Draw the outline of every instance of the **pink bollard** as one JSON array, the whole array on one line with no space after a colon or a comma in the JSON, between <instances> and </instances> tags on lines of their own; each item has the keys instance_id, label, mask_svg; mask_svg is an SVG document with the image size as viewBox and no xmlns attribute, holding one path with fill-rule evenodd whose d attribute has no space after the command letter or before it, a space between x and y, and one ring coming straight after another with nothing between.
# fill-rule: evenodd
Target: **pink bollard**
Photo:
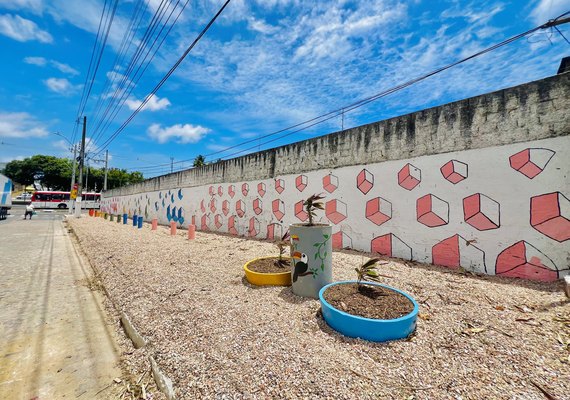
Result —
<instances>
[{"instance_id":1,"label":"pink bollard","mask_svg":"<svg viewBox=\"0 0 570 400\"><path fill-rule=\"evenodd\" d=\"M171 235L176 235L176 229L177 231L176 222L172 221L170 224L170 231Z\"/></svg>"},{"instance_id":2,"label":"pink bollard","mask_svg":"<svg viewBox=\"0 0 570 400\"><path fill-rule=\"evenodd\" d=\"M152 219L151 231L152 230L157 230L158 221L157 218L156 218Z\"/></svg>"},{"instance_id":3,"label":"pink bollard","mask_svg":"<svg viewBox=\"0 0 570 400\"><path fill-rule=\"evenodd\" d=\"M188 227L188 240L192 240L195 239L195 225L191 224Z\"/></svg>"}]
</instances>

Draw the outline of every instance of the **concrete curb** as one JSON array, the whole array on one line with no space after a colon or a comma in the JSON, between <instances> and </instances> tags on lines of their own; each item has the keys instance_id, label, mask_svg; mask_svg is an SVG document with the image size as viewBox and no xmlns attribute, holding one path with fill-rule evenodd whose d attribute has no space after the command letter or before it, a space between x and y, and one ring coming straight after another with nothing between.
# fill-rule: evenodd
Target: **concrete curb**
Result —
<instances>
[{"instance_id":1,"label":"concrete curb","mask_svg":"<svg viewBox=\"0 0 570 400\"><path fill-rule=\"evenodd\" d=\"M151 368L154 379L160 391L165 394L168 400L175 400L175 395L174 390L172 382L159 368L156 362L151 355L149 358L151 364Z\"/></svg>"},{"instance_id":2,"label":"concrete curb","mask_svg":"<svg viewBox=\"0 0 570 400\"><path fill-rule=\"evenodd\" d=\"M146 339L141 335L138 332L134 326L125 312L121 312L120 320L126 335L129 337L133 344L136 349L143 347L147 344Z\"/></svg>"}]
</instances>

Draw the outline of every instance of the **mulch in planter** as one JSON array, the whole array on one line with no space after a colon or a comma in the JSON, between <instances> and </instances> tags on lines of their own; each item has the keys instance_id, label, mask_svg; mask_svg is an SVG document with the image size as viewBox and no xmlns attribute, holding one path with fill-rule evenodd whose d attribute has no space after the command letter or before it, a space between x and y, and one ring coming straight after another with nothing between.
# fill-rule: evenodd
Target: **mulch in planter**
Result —
<instances>
[{"instance_id":1,"label":"mulch in planter","mask_svg":"<svg viewBox=\"0 0 570 400\"><path fill-rule=\"evenodd\" d=\"M290 261L289 257L284 257L283 260L285 266L280 268L277 264L278 258L276 257L274 258L265 258L256 260L248 264L247 268L252 271L259 273L276 273L291 272Z\"/></svg>"},{"instance_id":2,"label":"mulch in planter","mask_svg":"<svg viewBox=\"0 0 570 400\"><path fill-rule=\"evenodd\" d=\"M324 292L323 296L327 302L337 309L353 315L373 319L394 319L402 317L412 312L414 308L413 303L407 298L398 292L378 286L372 285L363 285L362 291L359 291L357 283L348 283L346 284L338 284L330 287Z\"/></svg>"}]
</instances>

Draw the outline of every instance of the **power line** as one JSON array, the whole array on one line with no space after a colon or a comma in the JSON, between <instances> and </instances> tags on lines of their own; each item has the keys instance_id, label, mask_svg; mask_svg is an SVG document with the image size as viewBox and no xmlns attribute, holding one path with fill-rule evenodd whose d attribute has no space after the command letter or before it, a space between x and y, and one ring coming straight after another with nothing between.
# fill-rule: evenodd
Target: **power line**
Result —
<instances>
[{"instance_id":1,"label":"power line","mask_svg":"<svg viewBox=\"0 0 570 400\"><path fill-rule=\"evenodd\" d=\"M134 41L132 40L143 19L145 7L141 7L148 4L143 0L138 0L137 4L129 21L129 24L126 30L127 34L124 35L119 51L115 58L111 71L115 71L117 67L121 65L127 53ZM96 121L99 115L100 110L104 100L108 98L109 92L113 87L118 73L113 74L110 80L108 75L101 95L99 97L94 110L92 119Z\"/></svg>"},{"instance_id":2,"label":"power line","mask_svg":"<svg viewBox=\"0 0 570 400\"><path fill-rule=\"evenodd\" d=\"M224 4L209 22L177 61L149 94L145 98L139 106L127 119L103 144L97 154L101 153L104 149L108 147L112 142L125 128L140 111L164 84L186 57L212 25L230 2L232 0L226 0Z\"/></svg>"},{"instance_id":3,"label":"power line","mask_svg":"<svg viewBox=\"0 0 570 400\"><path fill-rule=\"evenodd\" d=\"M212 153L204 155L207 157L227 152L229 150L237 148L249 143L256 142L261 139L271 137L295 128L299 128L273 139L225 156L220 159L226 159L254 149L259 146L265 145L299 132L337 117L342 114L353 110L403 89L456 66L509 44L538 30L550 28L565 23L570 22L570 19L560 19L570 12L566 12L555 19L551 20L546 23L509 38L499 43L459 60L444 66L401 84L355 102L318 116L277 131L251 139ZM174 163L192 162L195 158L191 159L181 160Z\"/></svg>"},{"instance_id":4,"label":"power line","mask_svg":"<svg viewBox=\"0 0 570 400\"><path fill-rule=\"evenodd\" d=\"M114 18L118 4L118 0L115 1L111 14L107 16L107 26L103 42L102 43L95 66L94 70L84 102L78 115L82 115L89 98L100 64L102 57Z\"/></svg>"},{"instance_id":5,"label":"power line","mask_svg":"<svg viewBox=\"0 0 570 400\"><path fill-rule=\"evenodd\" d=\"M109 126L125 103L140 79L144 74L168 35L176 23L190 0L186 0L170 27L148 60L147 60L162 33L181 1L179 0L171 11L154 40L148 49L142 61L138 66L132 77L129 76L136 63L136 60L129 65L129 69L123 78L113 97L114 100L117 94L121 92L119 100L115 102L114 107L109 104L102 119L98 123L94 131L95 137L91 143L95 143L99 139ZM134 58L138 59L142 53L142 49L146 47L146 43L150 40L156 28L162 19L168 8L168 7L162 11L161 16L157 19L153 25L149 35L143 41ZM112 107L111 116L105 120ZM146 61L146 64L141 73L140 70Z\"/></svg>"}]
</instances>

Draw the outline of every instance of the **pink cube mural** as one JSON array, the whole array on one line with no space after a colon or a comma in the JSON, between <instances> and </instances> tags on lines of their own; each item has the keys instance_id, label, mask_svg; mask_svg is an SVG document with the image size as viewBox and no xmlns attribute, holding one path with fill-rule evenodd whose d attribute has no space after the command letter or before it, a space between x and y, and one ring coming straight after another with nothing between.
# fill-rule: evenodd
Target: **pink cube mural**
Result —
<instances>
[{"instance_id":1,"label":"pink cube mural","mask_svg":"<svg viewBox=\"0 0 570 400\"><path fill-rule=\"evenodd\" d=\"M526 241L519 241L502 251L498 256L496 260L496 274L501 276L514 277L542 281L553 281L558 279L559 275L558 269L551 259Z\"/></svg>"},{"instance_id":2,"label":"pink cube mural","mask_svg":"<svg viewBox=\"0 0 570 400\"><path fill-rule=\"evenodd\" d=\"M207 214L206 214L201 217L201 230L205 231L208 230L209 230L209 226L211 222L210 220L210 216Z\"/></svg>"},{"instance_id":3,"label":"pink cube mural","mask_svg":"<svg viewBox=\"0 0 570 400\"><path fill-rule=\"evenodd\" d=\"M236 213L240 218L244 216L245 214L245 204L242 200L238 200L236 203L235 209Z\"/></svg>"},{"instance_id":4,"label":"pink cube mural","mask_svg":"<svg viewBox=\"0 0 570 400\"><path fill-rule=\"evenodd\" d=\"M337 224L341 222L347 218L347 204L337 199L333 199L325 203L325 215L332 223Z\"/></svg>"},{"instance_id":5,"label":"pink cube mural","mask_svg":"<svg viewBox=\"0 0 570 400\"><path fill-rule=\"evenodd\" d=\"M242 194L243 196L247 196L249 192L249 184L247 183L243 183L241 187Z\"/></svg>"},{"instance_id":6,"label":"pink cube mural","mask_svg":"<svg viewBox=\"0 0 570 400\"><path fill-rule=\"evenodd\" d=\"M218 196L222 196L223 194L223 188L222 186L218 186L218 191L217 189Z\"/></svg>"},{"instance_id":7,"label":"pink cube mural","mask_svg":"<svg viewBox=\"0 0 570 400\"><path fill-rule=\"evenodd\" d=\"M551 159L556 154L553 150L541 148L528 148L509 157L510 166L530 179L532 179L538 175L544 170Z\"/></svg>"},{"instance_id":8,"label":"pink cube mural","mask_svg":"<svg viewBox=\"0 0 570 400\"><path fill-rule=\"evenodd\" d=\"M257 216L258 215L261 214L263 210L263 207L262 200L258 198L255 198L253 202L253 210Z\"/></svg>"},{"instance_id":9,"label":"pink cube mural","mask_svg":"<svg viewBox=\"0 0 570 400\"><path fill-rule=\"evenodd\" d=\"M222 215L218 214L216 214L214 218L214 223L215 225L218 230L223 226L223 219Z\"/></svg>"},{"instance_id":10,"label":"pink cube mural","mask_svg":"<svg viewBox=\"0 0 570 400\"><path fill-rule=\"evenodd\" d=\"M231 198L232 198L232 200L235 195L235 185L229 185L228 189L228 193Z\"/></svg>"},{"instance_id":11,"label":"pink cube mural","mask_svg":"<svg viewBox=\"0 0 570 400\"><path fill-rule=\"evenodd\" d=\"M352 248L352 238L344 232L342 231L338 231L332 235L332 245L333 249L348 249Z\"/></svg>"},{"instance_id":12,"label":"pink cube mural","mask_svg":"<svg viewBox=\"0 0 570 400\"><path fill-rule=\"evenodd\" d=\"M402 187L409 191L415 188L421 181L421 170L408 162L398 173L398 184Z\"/></svg>"},{"instance_id":13,"label":"pink cube mural","mask_svg":"<svg viewBox=\"0 0 570 400\"><path fill-rule=\"evenodd\" d=\"M302 200L295 203L294 208L295 213L295 217L301 221L305 222L308 218L308 215L304 207L304 203Z\"/></svg>"},{"instance_id":14,"label":"pink cube mural","mask_svg":"<svg viewBox=\"0 0 570 400\"><path fill-rule=\"evenodd\" d=\"M370 200L366 203L365 215L367 219L371 221L377 225L381 225L392 218L392 203L380 197L375 198Z\"/></svg>"},{"instance_id":15,"label":"pink cube mural","mask_svg":"<svg viewBox=\"0 0 570 400\"><path fill-rule=\"evenodd\" d=\"M276 199L272 201L272 210L273 214L277 220L281 221L283 218L285 214L285 205L283 201L279 199Z\"/></svg>"},{"instance_id":16,"label":"pink cube mural","mask_svg":"<svg viewBox=\"0 0 570 400\"><path fill-rule=\"evenodd\" d=\"M467 164L457 160L449 160L446 164L442 166L440 170L444 178L450 182L456 184L462 181L468 177L468 166Z\"/></svg>"},{"instance_id":17,"label":"pink cube mural","mask_svg":"<svg viewBox=\"0 0 570 400\"><path fill-rule=\"evenodd\" d=\"M298 175L295 180L296 188L301 192L306 188L308 183L308 179L307 176L303 175Z\"/></svg>"},{"instance_id":18,"label":"pink cube mural","mask_svg":"<svg viewBox=\"0 0 570 400\"><path fill-rule=\"evenodd\" d=\"M209 207L211 212L214 213L216 212L217 206L217 202L215 198L212 198L209 203Z\"/></svg>"},{"instance_id":19,"label":"pink cube mural","mask_svg":"<svg viewBox=\"0 0 570 400\"><path fill-rule=\"evenodd\" d=\"M479 230L488 230L500 228L500 207L499 203L488 197L480 193L476 193L463 199L464 220L470 225Z\"/></svg>"},{"instance_id":20,"label":"pink cube mural","mask_svg":"<svg viewBox=\"0 0 570 400\"><path fill-rule=\"evenodd\" d=\"M283 228L281 224L277 223L272 223L267 225L267 234L266 239L271 241L275 240L279 240L282 237L283 233Z\"/></svg>"},{"instance_id":21,"label":"pink cube mural","mask_svg":"<svg viewBox=\"0 0 570 400\"><path fill-rule=\"evenodd\" d=\"M265 183L261 182L259 184L258 182L257 189L258 193L262 198L265 195L266 191L266 187Z\"/></svg>"},{"instance_id":22,"label":"pink cube mural","mask_svg":"<svg viewBox=\"0 0 570 400\"><path fill-rule=\"evenodd\" d=\"M224 200L222 204L222 211L225 216L227 216L229 212L230 208L230 204L228 200Z\"/></svg>"},{"instance_id":23,"label":"pink cube mural","mask_svg":"<svg viewBox=\"0 0 570 400\"><path fill-rule=\"evenodd\" d=\"M258 235L260 231L260 222L255 217L251 217L249 221L249 225L248 234L250 237L254 237Z\"/></svg>"},{"instance_id":24,"label":"pink cube mural","mask_svg":"<svg viewBox=\"0 0 570 400\"><path fill-rule=\"evenodd\" d=\"M387 233L389 234L382 235L372 239L371 244L371 252L375 252L388 257L401 258L401 259L412 260L412 248L409 246L397 236L391 233Z\"/></svg>"},{"instance_id":25,"label":"pink cube mural","mask_svg":"<svg viewBox=\"0 0 570 400\"><path fill-rule=\"evenodd\" d=\"M449 205L447 202L432 194L427 194L417 200L416 205L417 221L429 227L436 227L448 224L449 220Z\"/></svg>"},{"instance_id":26,"label":"pink cube mural","mask_svg":"<svg viewBox=\"0 0 570 400\"><path fill-rule=\"evenodd\" d=\"M332 174L327 174L329 175L324 176L322 181L323 185L323 189L329 193L333 193L338 187L338 177Z\"/></svg>"},{"instance_id":27,"label":"pink cube mural","mask_svg":"<svg viewBox=\"0 0 570 400\"><path fill-rule=\"evenodd\" d=\"M553 192L536 196L531 198L530 206L531 210L531 218L530 223L533 228L552 239L561 242L570 239L570 201L561 192Z\"/></svg>"},{"instance_id":28,"label":"pink cube mural","mask_svg":"<svg viewBox=\"0 0 570 400\"><path fill-rule=\"evenodd\" d=\"M232 216L228 218L228 233L232 234L233 235L238 235L237 224L236 220L236 216L233 216L232 214Z\"/></svg>"},{"instance_id":29,"label":"pink cube mural","mask_svg":"<svg viewBox=\"0 0 570 400\"><path fill-rule=\"evenodd\" d=\"M357 175L357 187L363 194L367 194L372 188L374 185L374 175L369 171L365 169L361 169L363 170Z\"/></svg>"},{"instance_id":30,"label":"pink cube mural","mask_svg":"<svg viewBox=\"0 0 570 400\"><path fill-rule=\"evenodd\" d=\"M487 273L485 261L485 253L471 242L457 234L441 241L432 247L432 264L445 266L454 269L461 267L477 273Z\"/></svg>"},{"instance_id":31,"label":"pink cube mural","mask_svg":"<svg viewBox=\"0 0 570 400\"><path fill-rule=\"evenodd\" d=\"M284 179L277 178L276 180L275 178L275 189L280 195L285 189L285 184Z\"/></svg>"}]
</instances>

